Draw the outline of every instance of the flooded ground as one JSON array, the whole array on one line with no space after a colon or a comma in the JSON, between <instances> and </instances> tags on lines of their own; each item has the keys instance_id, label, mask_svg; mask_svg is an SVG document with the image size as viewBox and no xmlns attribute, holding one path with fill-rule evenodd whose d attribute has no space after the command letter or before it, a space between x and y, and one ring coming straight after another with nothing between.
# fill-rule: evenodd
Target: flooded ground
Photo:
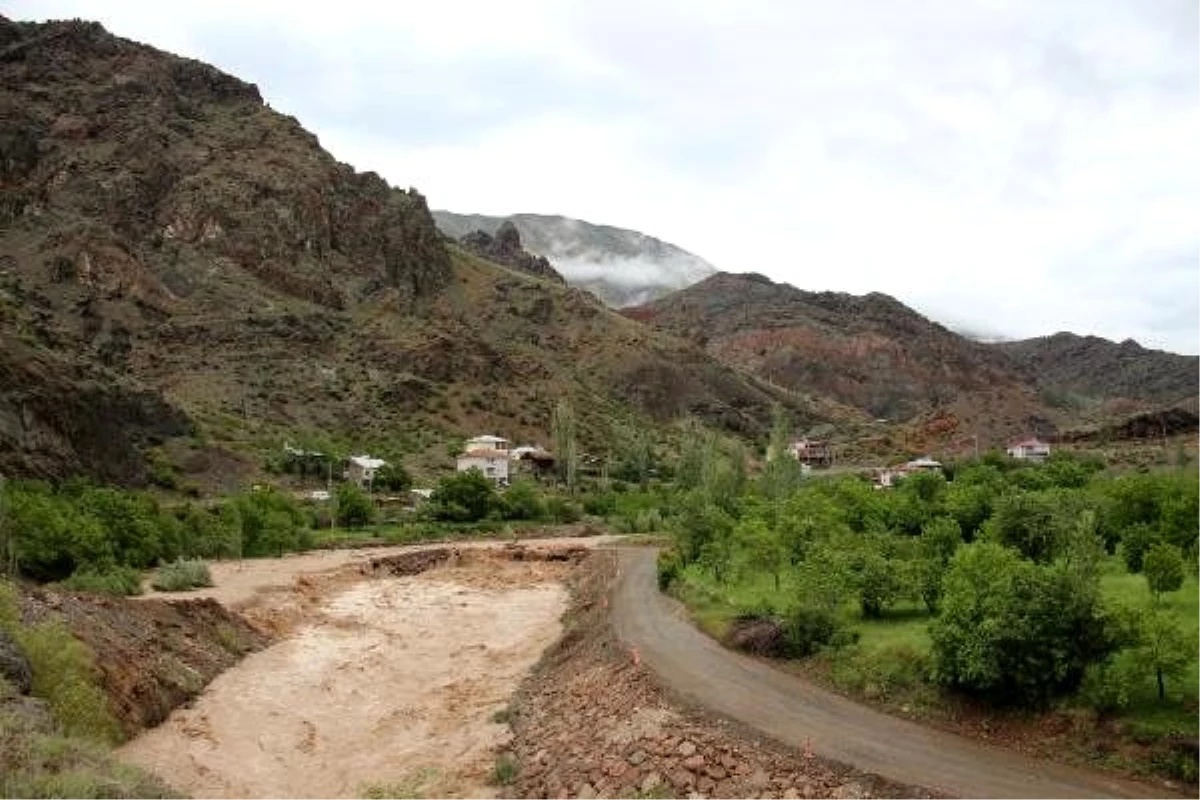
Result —
<instances>
[{"instance_id":1,"label":"flooded ground","mask_svg":"<svg viewBox=\"0 0 1200 800\"><path fill-rule=\"evenodd\" d=\"M545 648L559 636L568 594L560 581L570 566L559 562L509 560L480 550L443 567L410 577L353 579L337 557L314 560L319 576L300 569L291 573L292 588L284 591L277 572L265 572L271 592L246 580L226 584L226 590L263 619L289 594L304 598L302 619L292 614L287 637L218 677L190 707L178 709L162 724L120 749L120 757L156 772L178 790L197 797L356 797L375 791L392 796L491 796L495 790L487 784L497 753L507 742L508 726L493 719ZM218 571L216 594L225 577Z\"/></svg>"}]
</instances>

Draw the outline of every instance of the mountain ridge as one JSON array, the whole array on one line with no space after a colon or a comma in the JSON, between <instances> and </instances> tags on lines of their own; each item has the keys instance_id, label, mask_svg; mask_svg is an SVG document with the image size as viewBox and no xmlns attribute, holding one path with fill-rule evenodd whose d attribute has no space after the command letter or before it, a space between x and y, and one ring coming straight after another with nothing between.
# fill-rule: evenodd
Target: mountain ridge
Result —
<instances>
[{"instance_id":1,"label":"mountain ridge","mask_svg":"<svg viewBox=\"0 0 1200 800\"><path fill-rule=\"evenodd\" d=\"M226 484L250 474L287 438L302 436L400 454L419 471L453 468L448 452L458 437L490 429L514 439L545 440L551 408L564 397L574 404L582 450L610 451L633 430L664 430L687 415L746 439L766 435L773 404L781 403L799 420L821 420L851 411L789 394L721 364L688 342L649 330L604 308L588 293L486 260L443 239L420 192L391 187L373 172L357 172L328 153L296 120L269 109L254 86L207 65L111 35L100 24L84 22L20 23L0 18L0 340L15 342L0 357L0 472L56 478L79 472L134 485L173 471L184 479Z\"/></svg>"},{"instance_id":2,"label":"mountain ridge","mask_svg":"<svg viewBox=\"0 0 1200 800\"><path fill-rule=\"evenodd\" d=\"M459 239L477 230L494 235L503 224L509 223L517 228L526 249L549 260L569 283L592 292L610 307L619 308L643 303L690 284L716 271L707 261L679 247L642 232L555 215L524 213L501 216L464 214L434 209L433 216L440 229L451 238Z\"/></svg>"}]
</instances>

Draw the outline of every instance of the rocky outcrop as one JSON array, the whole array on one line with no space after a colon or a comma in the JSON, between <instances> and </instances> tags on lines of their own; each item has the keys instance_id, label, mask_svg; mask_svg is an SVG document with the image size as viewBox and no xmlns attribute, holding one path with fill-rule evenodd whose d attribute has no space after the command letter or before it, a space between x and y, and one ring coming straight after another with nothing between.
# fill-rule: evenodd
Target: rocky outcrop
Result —
<instances>
[{"instance_id":1,"label":"rocky outcrop","mask_svg":"<svg viewBox=\"0 0 1200 800\"><path fill-rule=\"evenodd\" d=\"M526 273L565 284L564 279L544 256L536 256L526 251L522 246L519 231L510 221L504 221L497 230L494 236L482 230L477 230L462 237L459 241L466 249L484 258Z\"/></svg>"}]
</instances>

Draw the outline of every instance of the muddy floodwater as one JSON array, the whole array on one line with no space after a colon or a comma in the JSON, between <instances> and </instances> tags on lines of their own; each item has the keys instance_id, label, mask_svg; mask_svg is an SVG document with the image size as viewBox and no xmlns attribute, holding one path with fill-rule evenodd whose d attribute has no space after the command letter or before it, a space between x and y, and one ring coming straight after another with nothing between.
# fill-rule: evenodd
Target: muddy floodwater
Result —
<instances>
[{"instance_id":1,"label":"muddy floodwater","mask_svg":"<svg viewBox=\"0 0 1200 800\"><path fill-rule=\"evenodd\" d=\"M198 797L361 797L373 787L389 796L493 796L496 789L486 784L497 755L509 736L508 726L492 720L546 647L559 637L567 595L552 565L485 560L480 563L440 569L412 577L369 579L333 591L288 637L219 676L188 708L177 709L164 723L120 748L120 757L154 771L179 791Z\"/></svg>"}]
</instances>

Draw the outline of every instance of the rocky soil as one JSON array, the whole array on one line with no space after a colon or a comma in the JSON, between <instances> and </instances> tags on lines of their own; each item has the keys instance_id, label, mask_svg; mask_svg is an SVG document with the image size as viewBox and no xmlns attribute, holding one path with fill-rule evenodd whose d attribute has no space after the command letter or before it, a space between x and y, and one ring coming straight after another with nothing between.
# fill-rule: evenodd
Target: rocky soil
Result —
<instances>
[{"instance_id":1,"label":"rocky soil","mask_svg":"<svg viewBox=\"0 0 1200 800\"><path fill-rule=\"evenodd\" d=\"M513 700L511 723L515 733L511 751L518 768L513 791L521 797L786 797L791 798L928 797L922 790L895 784L775 743L730 722L705 716L664 693L634 653L619 647L607 624L607 593L617 566L612 552L598 551L573 581L573 601L562 640L552 648Z\"/></svg>"}]
</instances>

